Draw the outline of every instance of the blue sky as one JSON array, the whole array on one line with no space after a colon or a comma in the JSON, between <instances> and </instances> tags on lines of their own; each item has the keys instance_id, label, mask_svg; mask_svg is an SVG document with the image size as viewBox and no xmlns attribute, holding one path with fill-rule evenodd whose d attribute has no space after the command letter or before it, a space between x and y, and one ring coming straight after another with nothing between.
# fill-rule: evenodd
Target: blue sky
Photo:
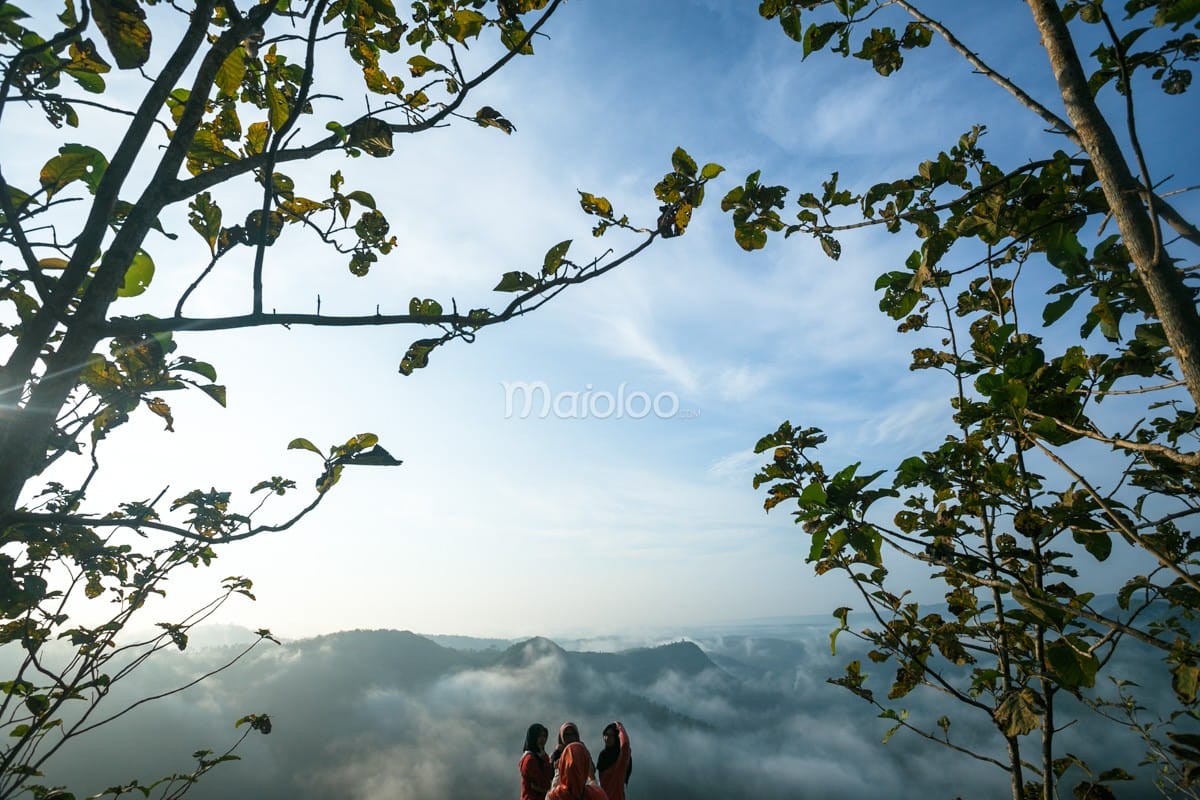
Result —
<instances>
[{"instance_id":1,"label":"blue sky","mask_svg":"<svg viewBox=\"0 0 1200 800\"><path fill-rule=\"evenodd\" d=\"M318 465L312 455L284 449L298 435L325 446L369 430L405 465L393 470L351 470L320 510L293 530L226 548L215 568L178 580L161 614L193 606L227 573L253 577L259 600L229 609L223 620L297 637L342 629L383 627L485 636L578 635L828 611L851 596L836 579L816 580L802 560L808 545L783 508L768 516L750 482L758 463L753 443L785 418L829 432L825 463L889 467L909 453L936 445L945 429L949 384L906 369L914 338L900 337L875 304L874 277L904 260L912 242L871 231L844 239L844 257L835 264L799 237L748 255L735 246L719 197L757 168L768 182L813 189L836 168L849 186L907 174L976 123L989 125L984 147L1015 162L1046 147L1041 123L938 42L886 81L860 61L817 56L802 64L799 47L756 14L757 3L728 0L571 0L551 22L534 58L522 59L479 90L477 102L494 106L517 126L512 136L466 123L398 142L389 161L333 157L292 175L321 191L333 168L374 193L400 240L398 251L361 280L349 277L341 260L286 239L268 258L266 306L293 310L351 314L404 308L414 294L467 307L506 300L490 290L502 272L537 265L550 245L572 237L575 258L619 243L592 239L575 190L595 192L647 224L658 214L651 190L676 146L726 167L683 239L659 242L633 262L524 318L436 352L428 369L403 378L395 370L416 329L270 330L180 336L181 352L215 363L230 394L225 411L201 396L172 398L178 431L164 434L154 418L137 421L110 446L93 498L134 499L196 487L244 488L277 473L309 486ZM1049 72L1027 12L1020 4L940 2L930 8L1007 74L1058 108ZM551 392L669 393L683 412L671 419L506 419L504 381L544 382ZM155 258L185 265L174 278L165 272L126 310L164 313L204 252L162 244ZM241 283L218 283L196 296L192 313L230 313L246 304Z\"/></svg>"}]
</instances>

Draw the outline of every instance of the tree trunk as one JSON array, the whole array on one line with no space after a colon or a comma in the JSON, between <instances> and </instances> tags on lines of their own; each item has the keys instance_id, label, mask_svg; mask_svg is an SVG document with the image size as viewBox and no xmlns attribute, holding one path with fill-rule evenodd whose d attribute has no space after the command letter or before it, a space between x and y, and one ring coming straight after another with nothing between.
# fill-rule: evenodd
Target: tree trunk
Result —
<instances>
[{"instance_id":1,"label":"tree trunk","mask_svg":"<svg viewBox=\"0 0 1200 800\"><path fill-rule=\"evenodd\" d=\"M103 323L129 265L165 204L164 188L174 181L201 120L214 77L224 58L237 46L241 33L228 29L210 48L192 84L192 96L150 182L106 252L74 315L66 322L62 342L52 354L45 353L57 322L52 308L41 307L0 374L0 456L0 521L17 507L26 482L42 469L59 412L77 385L81 371L103 337ZM192 12L188 28L148 92L107 169L71 261L55 289L57 301L63 303L76 292L100 248L118 194L154 126L157 111L204 44L215 0L202 0ZM37 359L45 359L46 371L37 381L32 380ZM22 407L17 404L24 393L29 397Z\"/></svg>"},{"instance_id":2,"label":"tree trunk","mask_svg":"<svg viewBox=\"0 0 1200 800\"><path fill-rule=\"evenodd\" d=\"M1153 304L1193 401L1200 409L1200 318L1190 293L1168 257L1147 205L1148 191L1133 175L1111 128L1095 102L1066 24L1056 0L1027 0L1037 24L1071 122L1095 168L1102 189L1131 258Z\"/></svg>"}]
</instances>

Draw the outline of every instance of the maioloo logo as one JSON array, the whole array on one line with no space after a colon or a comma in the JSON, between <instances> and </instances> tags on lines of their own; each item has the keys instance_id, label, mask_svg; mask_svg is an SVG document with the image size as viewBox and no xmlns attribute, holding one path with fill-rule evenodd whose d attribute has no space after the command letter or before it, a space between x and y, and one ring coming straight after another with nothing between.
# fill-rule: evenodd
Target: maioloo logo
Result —
<instances>
[{"instance_id":1,"label":"maioloo logo","mask_svg":"<svg viewBox=\"0 0 1200 800\"><path fill-rule=\"evenodd\" d=\"M553 392L546 382L502 381L505 397L504 417L526 419L532 416L544 419L551 416L562 419L595 419L623 418L642 419L652 414L659 419L673 418L680 414L679 398L672 392L661 392L654 395L639 390L629 391L626 382L622 382L615 392L594 390L592 384L587 384L584 391L569 391ZM689 412L686 416L698 416L698 412Z\"/></svg>"}]
</instances>

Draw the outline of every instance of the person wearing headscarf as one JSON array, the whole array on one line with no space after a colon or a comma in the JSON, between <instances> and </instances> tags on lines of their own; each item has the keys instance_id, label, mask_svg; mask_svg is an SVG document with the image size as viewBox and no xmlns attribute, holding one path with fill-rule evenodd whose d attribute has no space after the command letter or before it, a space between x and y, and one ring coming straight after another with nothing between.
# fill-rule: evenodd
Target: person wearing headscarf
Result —
<instances>
[{"instance_id":1,"label":"person wearing headscarf","mask_svg":"<svg viewBox=\"0 0 1200 800\"><path fill-rule=\"evenodd\" d=\"M625 787L632 772L632 761L630 741L625 729L620 721L614 721L605 727L602 734L606 746L599 754L596 764L599 781L609 800L625 800Z\"/></svg>"},{"instance_id":2,"label":"person wearing headscarf","mask_svg":"<svg viewBox=\"0 0 1200 800\"><path fill-rule=\"evenodd\" d=\"M567 744L575 742L581 741L577 726L574 722L568 721L562 724L559 729L556 747L550 757L553 764L557 767L558 761Z\"/></svg>"},{"instance_id":3,"label":"person wearing headscarf","mask_svg":"<svg viewBox=\"0 0 1200 800\"><path fill-rule=\"evenodd\" d=\"M519 763L519 770L521 778L521 800L543 800L550 788L554 769L544 748L548 738L548 729L539 723L535 723L529 726L525 739L523 753Z\"/></svg>"},{"instance_id":4,"label":"person wearing headscarf","mask_svg":"<svg viewBox=\"0 0 1200 800\"><path fill-rule=\"evenodd\" d=\"M561 770L559 762L562 754L567 746L572 743L581 742L578 727L574 722L568 721L561 724L558 736L557 745L550 757L551 762L554 768L554 774L551 784L552 788L558 786L560 780ZM595 767L589 763L588 779L595 780Z\"/></svg>"},{"instance_id":5,"label":"person wearing headscarf","mask_svg":"<svg viewBox=\"0 0 1200 800\"><path fill-rule=\"evenodd\" d=\"M575 741L567 744L562 750L559 760L559 783L549 793L546 800L609 800L601 787L588 781L593 768L591 756L582 742Z\"/></svg>"}]
</instances>

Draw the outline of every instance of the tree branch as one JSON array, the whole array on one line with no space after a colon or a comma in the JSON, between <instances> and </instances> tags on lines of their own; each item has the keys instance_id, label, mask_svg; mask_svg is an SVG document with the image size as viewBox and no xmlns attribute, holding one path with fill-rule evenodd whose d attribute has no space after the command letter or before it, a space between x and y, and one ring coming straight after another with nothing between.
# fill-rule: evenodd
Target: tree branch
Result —
<instances>
[{"instance_id":1,"label":"tree branch","mask_svg":"<svg viewBox=\"0 0 1200 800\"><path fill-rule=\"evenodd\" d=\"M1128 541L1135 543L1158 561L1163 567L1177 575L1183 582L1194 590L1200 592L1200 584L1195 577L1183 569L1173 560L1159 552L1150 541L1122 521L1112 510L1106 501L1088 481L1068 464L1056 453L1036 437L1030 437L1031 441L1050 459L1075 479L1101 507Z\"/></svg>"},{"instance_id":2,"label":"tree branch","mask_svg":"<svg viewBox=\"0 0 1200 800\"><path fill-rule=\"evenodd\" d=\"M272 163L285 163L298 160L307 160L327 151L341 148L342 142L337 133L308 146L292 149L281 149L273 158L267 153L251 156L230 164L214 168L202 174L183 181L175 180L165 187L163 195L167 205L183 200L209 188ZM436 113L416 123L403 124L387 123L394 133L419 133L437 126L460 107L470 92L488 79L518 54L561 4L562 0L553 0L534 24L530 26L520 43L470 81L464 82L455 98ZM377 116L375 111L360 116L359 120Z\"/></svg>"},{"instance_id":3,"label":"tree branch","mask_svg":"<svg viewBox=\"0 0 1200 800\"><path fill-rule=\"evenodd\" d=\"M1184 453L1164 445L1140 443L1120 438L1109 437L1094 431L1079 428L1068 424L1056 418L1052 418L1030 410L1026 410L1026 414L1037 419L1052 419L1055 424L1068 432L1100 442L1111 445L1115 448L1160 456L1181 465L1191 467L1200 467L1200 453Z\"/></svg>"},{"instance_id":4,"label":"tree branch","mask_svg":"<svg viewBox=\"0 0 1200 800\"><path fill-rule=\"evenodd\" d=\"M436 315L404 314L381 314L350 316L332 316L304 313L254 313L227 317L201 318L176 317L157 319L116 317L104 325L104 336L114 336L167 332L228 330L276 325L305 325L317 327L345 327L384 326L406 324L449 327L456 330L474 330L491 326L528 313L538 306L523 307L532 300L545 300L540 296L552 291L588 282L619 266L642 252L657 238L658 233L651 233L642 243L605 266L595 268L577 275L554 278L520 295L508 304L503 311L485 318L476 318L456 313Z\"/></svg>"},{"instance_id":5,"label":"tree branch","mask_svg":"<svg viewBox=\"0 0 1200 800\"><path fill-rule=\"evenodd\" d=\"M893 0L916 19L932 28L955 50L961 55L980 73L1007 91L1023 105L1035 113L1049 124L1053 130L1064 135L1077 146L1083 146L1078 135L1069 123L1051 111L1010 80L985 63L975 52L968 48L947 28L939 22L929 17L905 0Z\"/></svg>"}]
</instances>

